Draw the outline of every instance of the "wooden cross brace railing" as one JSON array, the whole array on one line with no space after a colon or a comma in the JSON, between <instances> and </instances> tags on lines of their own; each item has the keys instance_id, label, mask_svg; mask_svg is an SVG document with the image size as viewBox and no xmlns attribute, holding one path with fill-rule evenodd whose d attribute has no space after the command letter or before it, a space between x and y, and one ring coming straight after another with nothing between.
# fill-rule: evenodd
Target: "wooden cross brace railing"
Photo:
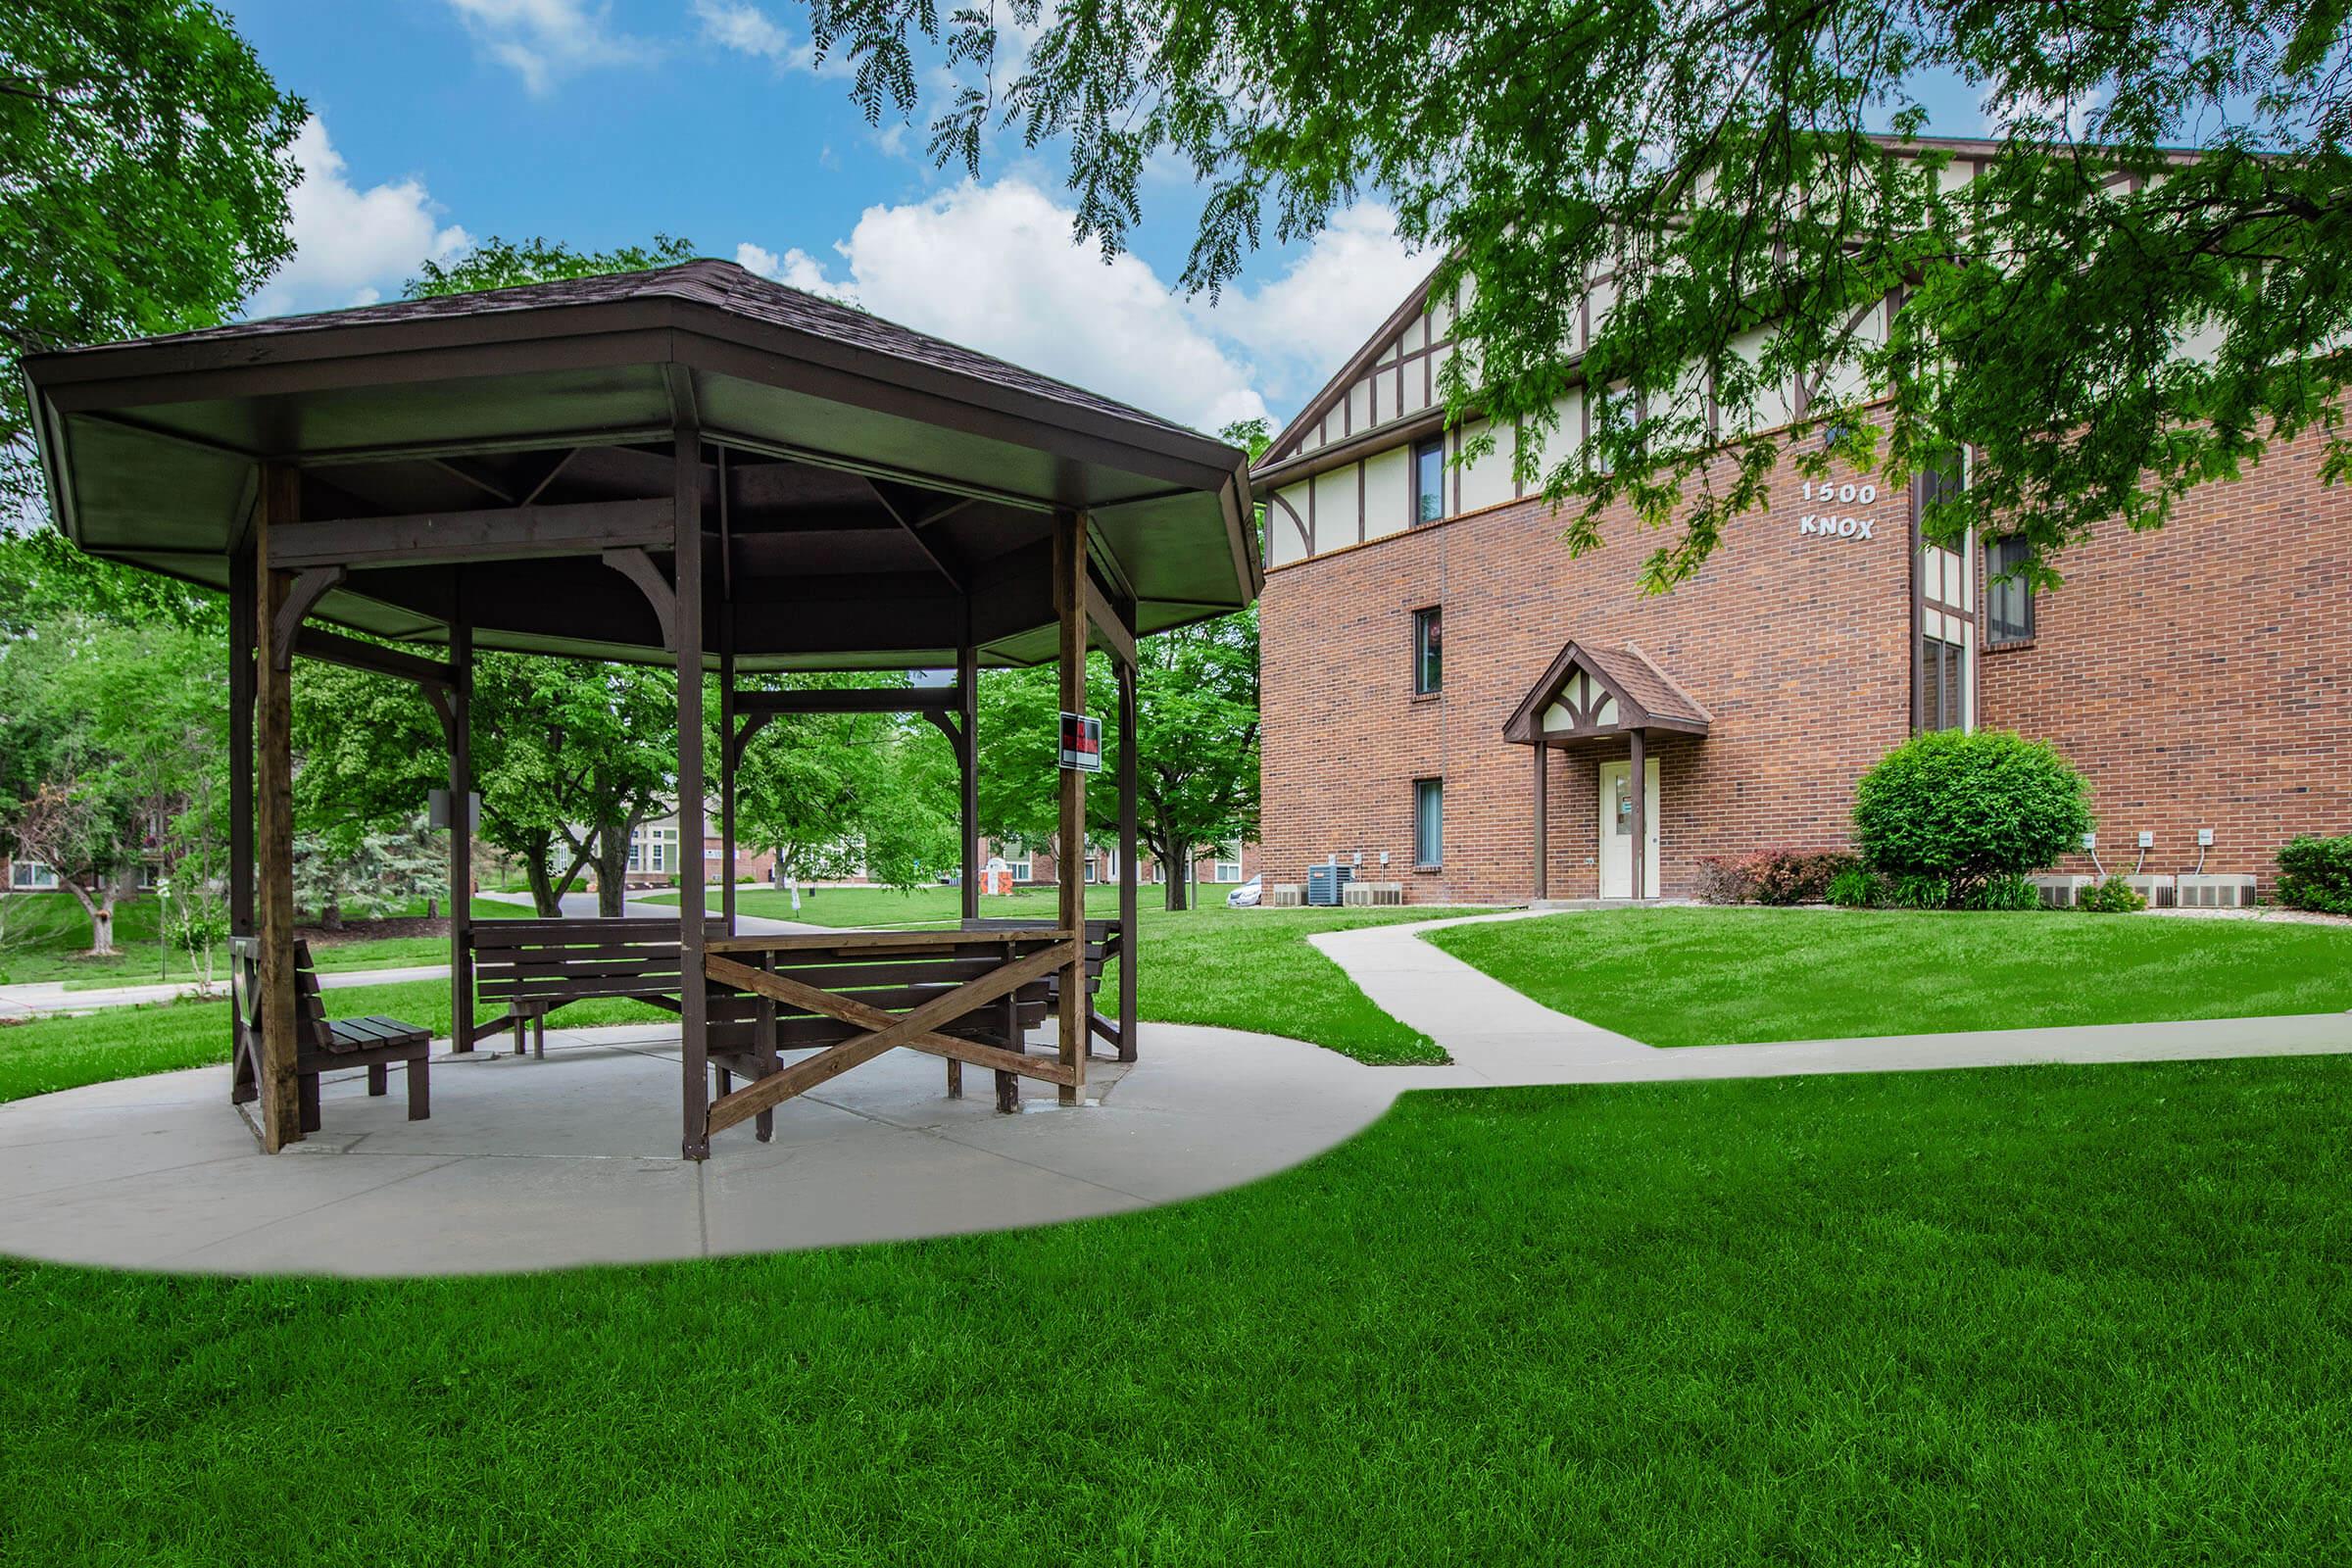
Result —
<instances>
[{"instance_id":1,"label":"wooden cross brace railing","mask_svg":"<svg viewBox=\"0 0 2352 1568\"><path fill-rule=\"evenodd\" d=\"M943 1026L1078 960L1077 939L1057 931L1052 944L1000 966L898 1015L787 976L771 973L716 952L706 955L705 973L710 980L868 1030L721 1097L710 1105L708 1125L711 1135L753 1117L893 1049L906 1047L952 1059L1063 1085L1075 1081L1068 1064L936 1033Z\"/></svg>"}]
</instances>

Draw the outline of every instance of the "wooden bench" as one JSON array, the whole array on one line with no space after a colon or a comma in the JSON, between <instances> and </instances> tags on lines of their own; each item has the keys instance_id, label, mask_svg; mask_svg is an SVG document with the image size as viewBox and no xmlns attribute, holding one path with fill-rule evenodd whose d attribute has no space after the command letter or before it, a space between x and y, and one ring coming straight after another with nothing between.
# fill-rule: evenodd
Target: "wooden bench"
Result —
<instances>
[{"instance_id":1,"label":"wooden bench","mask_svg":"<svg viewBox=\"0 0 2352 1568\"><path fill-rule=\"evenodd\" d=\"M368 1070L368 1094L372 1097L388 1094L388 1065L405 1063L410 1121L429 1118L429 1030L381 1014L348 1019L325 1018L320 984L306 941L297 939L293 945L296 968L296 1072L301 1131L317 1132L321 1124L319 1082L322 1072L365 1066ZM258 1100L260 1040L259 990L260 939L232 938L232 1104Z\"/></svg>"},{"instance_id":2,"label":"wooden bench","mask_svg":"<svg viewBox=\"0 0 2352 1568\"><path fill-rule=\"evenodd\" d=\"M543 1058L546 1014L568 1004L593 998L627 998L674 1012L680 1009L681 955L679 922L660 918L486 920L470 928L476 994L482 1001L506 1005L505 1015L475 1029L476 1040L513 1029L515 1055L524 1054L524 1025L529 1025L532 1053ZM706 928L714 938L724 929L718 921L710 921Z\"/></svg>"},{"instance_id":3,"label":"wooden bench","mask_svg":"<svg viewBox=\"0 0 2352 1568\"><path fill-rule=\"evenodd\" d=\"M1113 1020L1100 1011L1097 1004L1105 965L1124 955L1124 931L1117 919L1091 919L1086 922L1085 969L1089 1036L1102 1038L1118 1052L1122 1044L1122 1020ZM962 928L968 931L1052 929L1056 922L1023 917L983 917L962 921ZM1057 972L1049 984L1049 1007L1058 1005L1060 978Z\"/></svg>"},{"instance_id":4,"label":"wooden bench","mask_svg":"<svg viewBox=\"0 0 2352 1568\"><path fill-rule=\"evenodd\" d=\"M757 1082L785 1070L782 1053L829 1050L1045 951L1052 927L1026 924L997 932L861 932L714 939L708 967L712 979L709 1004L709 1059L718 1071L718 1098L724 1102L736 1075ZM906 1044L937 1055L941 1039L980 1048L969 1055L997 1073L999 1109L1016 1109L1019 1075L1060 1082L1058 1063L1023 1054L1024 1037L1051 1015L1051 981L1042 973ZM949 1094L959 1095L962 1061L950 1055ZM759 994L759 985L778 980L795 1001ZM772 1135L772 1110L760 1110L756 1125L761 1142ZM844 1003L863 1018L841 1017ZM808 1004L813 994L830 1008Z\"/></svg>"}]
</instances>

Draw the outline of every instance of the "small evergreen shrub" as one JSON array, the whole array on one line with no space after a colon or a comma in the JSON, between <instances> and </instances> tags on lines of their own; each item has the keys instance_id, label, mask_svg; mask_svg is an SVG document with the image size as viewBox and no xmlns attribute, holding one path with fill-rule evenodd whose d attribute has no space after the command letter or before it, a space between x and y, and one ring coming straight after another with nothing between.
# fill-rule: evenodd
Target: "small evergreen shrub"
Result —
<instances>
[{"instance_id":1,"label":"small evergreen shrub","mask_svg":"<svg viewBox=\"0 0 2352 1568\"><path fill-rule=\"evenodd\" d=\"M2052 747L2004 731L1921 733L1888 753L1859 780L1853 811L1857 841L1868 863L1919 897L1929 880L1944 885L1946 907L2010 907L2024 874L2049 865L2074 848L2092 824L2085 780Z\"/></svg>"},{"instance_id":2,"label":"small evergreen shrub","mask_svg":"<svg viewBox=\"0 0 2352 1568\"><path fill-rule=\"evenodd\" d=\"M1827 890L1827 902L1836 906L1859 908L1871 907L1884 901L1885 894L1878 876L1863 866L1856 864L1840 870L1833 877Z\"/></svg>"},{"instance_id":3,"label":"small evergreen shrub","mask_svg":"<svg viewBox=\"0 0 2352 1568\"><path fill-rule=\"evenodd\" d=\"M2326 837L2299 835L2278 851L2277 896L2280 903L2299 909L2352 915L2352 835Z\"/></svg>"},{"instance_id":4,"label":"small evergreen shrub","mask_svg":"<svg viewBox=\"0 0 2352 1568\"><path fill-rule=\"evenodd\" d=\"M2146 907L2146 899L2122 878L2111 876L2083 890L2079 894L2077 906L2083 910L2099 913L2122 913L2138 912Z\"/></svg>"}]
</instances>

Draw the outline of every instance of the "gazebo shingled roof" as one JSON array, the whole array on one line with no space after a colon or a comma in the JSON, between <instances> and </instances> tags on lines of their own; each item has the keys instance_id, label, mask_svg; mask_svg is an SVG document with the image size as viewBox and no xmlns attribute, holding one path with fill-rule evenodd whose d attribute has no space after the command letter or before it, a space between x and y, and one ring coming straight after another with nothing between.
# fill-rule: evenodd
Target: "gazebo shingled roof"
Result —
<instances>
[{"instance_id":1,"label":"gazebo shingled roof","mask_svg":"<svg viewBox=\"0 0 2352 1568\"><path fill-rule=\"evenodd\" d=\"M983 664L1029 664L1054 658L1053 607L1043 592L1054 509L1088 512L1094 567L1148 633L1247 606L1262 580L1242 453L1159 417L711 259L663 269L367 307L25 356L49 482L60 524L84 551L217 587L254 507L254 465L281 461L302 469L301 515L351 524L529 507L555 510L554 530L588 515L561 509L669 498L672 430L691 422L704 436L710 598L732 576L739 668L930 667L954 663L966 601ZM593 554L472 561L475 646L666 663L662 628L645 597ZM385 563L329 590L312 616L404 643L446 640L444 573Z\"/></svg>"}]
</instances>

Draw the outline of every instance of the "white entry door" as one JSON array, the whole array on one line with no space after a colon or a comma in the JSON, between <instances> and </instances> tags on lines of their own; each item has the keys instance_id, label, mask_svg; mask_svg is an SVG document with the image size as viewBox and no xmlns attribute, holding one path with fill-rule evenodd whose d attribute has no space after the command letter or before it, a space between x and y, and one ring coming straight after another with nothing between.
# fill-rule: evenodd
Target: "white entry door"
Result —
<instances>
[{"instance_id":1,"label":"white entry door","mask_svg":"<svg viewBox=\"0 0 2352 1568\"><path fill-rule=\"evenodd\" d=\"M1632 898L1633 803L1631 793L1631 761L1604 762L1598 765L1599 812L1599 893L1602 898L1619 899ZM1646 785L1643 806L1645 835L1643 881L1644 897L1657 897L1660 831L1657 759L1645 759Z\"/></svg>"}]
</instances>

